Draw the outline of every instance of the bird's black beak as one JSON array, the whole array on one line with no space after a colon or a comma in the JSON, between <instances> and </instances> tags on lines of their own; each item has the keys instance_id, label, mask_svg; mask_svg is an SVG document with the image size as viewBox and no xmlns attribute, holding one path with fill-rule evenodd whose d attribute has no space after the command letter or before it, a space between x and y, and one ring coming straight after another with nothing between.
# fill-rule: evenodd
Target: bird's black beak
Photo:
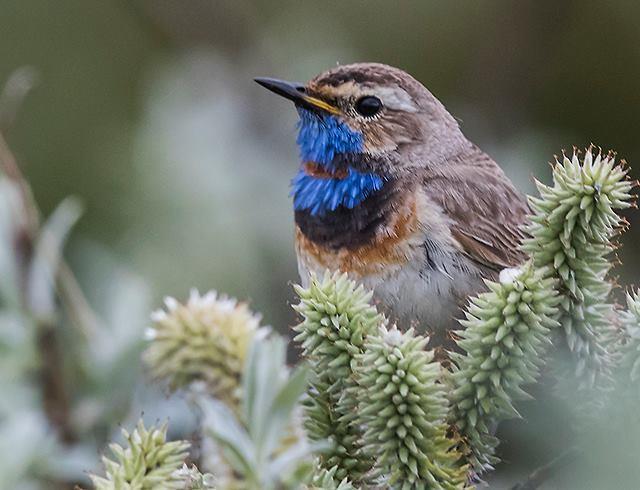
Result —
<instances>
[{"instance_id":1,"label":"bird's black beak","mask_svg":"<svg viewBox=\"0 0 640 490\"><path fill-rule=\"evenodd\" d=\"M341 111L336 107L318 98L307 95L304 85L271 78L258 77L254 79L258 84L279 95L292 101L297 105L304 107L323 110L332 114L340 114Z\"/></svg>"}]
</instances>

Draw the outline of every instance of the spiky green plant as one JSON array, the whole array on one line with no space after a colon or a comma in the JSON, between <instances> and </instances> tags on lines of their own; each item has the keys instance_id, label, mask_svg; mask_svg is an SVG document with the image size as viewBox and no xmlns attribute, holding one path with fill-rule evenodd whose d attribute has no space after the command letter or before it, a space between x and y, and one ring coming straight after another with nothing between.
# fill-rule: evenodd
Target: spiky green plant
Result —
<instances>
[{"instance_id":1,"label":"spiky green plant","mask_svg":"<svg viewBox=\"0 0 640 490\"><path fill-rule=\"evenodd\" d=\"M606 276L611 266L607 258L614 248L612 241L623 221L615 211L630 207L632 198L630 194L633 184L627 177L627 170L621 165L616 165L613 154L593 156L591 148L586 151L583 161L579 160L577 152L570 158L563 156L562 161L556 160L553 170L553 186L536 182L540 198L529 197L533 214L527 230L531 237L524 243L524 248L532 257L536 268L546 268L548 276L557 278L561 286L561 304L560 321L564 330L567 344L577 361L576 373L592 386L599 374L607 376L611 369L611 353L609 347L614 336L614 329L609 320L612 310L608 297L612 287Z\"/></svg>"},{"instance_id":2,"label":"spiky green plant","mask_svg":"<svg viewBox=\"0 0 640 490\"><path fill-rule=\"evenodd\" d=\"M402 334L395 326L389 330L382 326L376 335L370 335L366 340L364 353L358 359L358 377L360 401L357 418L366 429L364 436L365 448L376 457L375 475L380 478L390 487L404 490L419 489L460 489L466 481L466 467L459 464L460 454L452 450L453 442L447 436L448 427L446 420L449 407L444 386L440 383L442 366L434 358L433 352L425 349L428 339L418 335L411 329Z\"/></svg>"},{"instance_id":3,"label":"spiky green plant","mask_svg":"<svg viewBox=\"0 0 640 490\"><path fill-rule=\"evenodd\" d=\"M336 474L338 470L338 466L335 466L329 470L325 469L320 469L313 474L311 481L305 488L307 490L353 490L356 488L345 478L338 480L336 478Z\"/></svg>"},{"instance_id":4,"label":"spiky green plant","mask_svg":"<svg viewBox=\"0 0 640 490\"><path fill-rule=\"evenodd\" d=\"M456 343L465 353L452 353L452 359L455 363L452 377L453 385L451 397L453 405L452 419L470 450L469 459L476 471L481 472L492 467L497 460L493 452L498 443L491 431L499 420L519 415L513 405L514 400L528 397L521 385L536 382L545 351L550 344L550 330L558 325L556 319L558 298L554 288L554 278L543 278L545 272L535 269L529 261L519 269L506 269L501 273L499 282L487 282L489 291L473 298L465 314L467 318L461 322L465 328L459 332L461 338Z\"/></svg>"},{"instance_id":5,"label":"spiky green plant","mask_svg":"<svg viewBox=\"0 0 640 490\"><path fill-rule=\"evenodd\" d=\"M126 442L126 448L114 443L109 446L115 459L103 457L106 473L105 477L90 475L91 479L97 490L160 490L181 489L185 488L185 480L178 471L182 466L188 453L189 443L185 441L166 442L166 425L146 429L141 420L133 432L122 431Z\"/></svg>"},{"instance_id":6,"label":"spiky green plant","mask_svg":"<svg viewBox=\"0 0 640 490\"><path fill-rule=\"evenodd\" d=\"M238 405L240 394L240 381L248 351L252 341L260 329L260 317L251 312L245 304L224 296L220 297L213 290L202 296L194 289L185 305L172 298L165 299L166 310L158 310L152 314L153 327L149 329L147 336L151 341L143 357L155 377L167 380L173 388L182 387L194 381L201 381L205 383L210 395L228 403L233 407Z\"/></svg>"},{"instance_id":7,"label":"spiky green plant","mask_svg":"<svg viewBox=\"0 0 640 490\"><path fill-rule=\"evenodd\" d=\"M339 480L348 476L354 482L360 481L371 468L373 460L362 448L362 428L356 423L357 387L354 378L355 358L363 352L366 337L375 331L385 320L370 303L372 293L337 272L332 275L327 272L322 279L313 277L308 288L295 287L301 302L294 307L303 316L303 321L293 329L299 334L294 339L302 345L304 357L308 359L313 373L309 396L306 402L306 428L312 440L329 440L334 448L320 457L322 467L329 469L337 465L336 476Z\"/></svg>"}]
</instances>

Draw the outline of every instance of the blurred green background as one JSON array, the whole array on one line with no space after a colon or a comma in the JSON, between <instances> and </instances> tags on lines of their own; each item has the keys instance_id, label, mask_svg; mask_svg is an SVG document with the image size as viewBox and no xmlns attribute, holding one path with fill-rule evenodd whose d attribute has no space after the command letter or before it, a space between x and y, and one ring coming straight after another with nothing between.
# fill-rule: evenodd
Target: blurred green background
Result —
<instances>
[{"instance_id":1,"label":"blurred green background","mask_svg":"<svg viewBox=\"0 0 640 490\"><path fill-rule=\"evenodd\" d=\"M294 109L252 82L253 76L270 76L303 81L338 63L377 61L401 67L423 82L461 122L465 134L496 159L524 193L533 191L532 175L546 182L551 177L547 162L562 150L594 143L630 162L635 177L640 176L640 91L640 3L622 0L602 2L536 0L476 2L431 0L401 1L211 0L1 0L0 84L23 66L33 67L38 83L21 106L6 135L46 217L65 196L78 196L86 209L65 253L93 307L116 323L125 316L136 336L145 325L148 310L166 295L185 298L190 288L214 289L251 300L253 308L264 313L265 322L284 329L293 322L290 282L297 280L292 234L293 220L287 187L297 165ZM619 254L626 267L616 269L622 284L633 284L640 266L640 223L633 223ZM128 310L114 313L113 296L139 297L135 323Z\"/></svg>"}]
</instances>

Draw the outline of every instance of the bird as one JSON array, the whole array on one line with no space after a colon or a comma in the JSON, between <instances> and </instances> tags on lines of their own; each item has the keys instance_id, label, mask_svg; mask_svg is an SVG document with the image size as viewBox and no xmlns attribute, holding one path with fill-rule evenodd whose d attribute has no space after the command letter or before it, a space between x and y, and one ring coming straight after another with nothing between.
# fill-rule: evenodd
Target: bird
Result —
<instances>
[{"instance_id":1,"label":"bird","mask_svg":"<svg viewBox=\"0 0 640 490\"><path fill-rule=\"evenodd\" d=\"M518 267L526 259L519 246L524 237L522 227L529 212L527 201L493 159L465 137L458 122L424 85L401 69L379 63L355 63L333 67L302 84L271 78L255 78L257 83L294 103L299 116L297 140L300 156L299 167L291 182L295 225L295 247L302 286L308 285L314 274L321 277L326 270L341 272L373 291L375 301L387 316L399 325L412 327L429 335L431 344L443 354L456 349L456 333L469 297L487 290L487 281L496 281L501 270Z\"/></svg>"}]
</instances>

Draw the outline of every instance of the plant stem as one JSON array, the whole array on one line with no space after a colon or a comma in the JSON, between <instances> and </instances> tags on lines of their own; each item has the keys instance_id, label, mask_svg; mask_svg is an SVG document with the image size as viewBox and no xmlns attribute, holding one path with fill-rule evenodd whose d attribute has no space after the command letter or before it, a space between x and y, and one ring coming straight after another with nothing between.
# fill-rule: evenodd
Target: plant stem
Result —
<instances>
[{"instance_id":1,"label":"plant stem","mask_svg":"<svg viewBox=\"0 0 640 490\"><path fill-rule=\"evenodd\" d=\"M579 452L578 448L574 446L566 450L554 459L530 473L527 479L514 485L510 490L536 490L546 481L551 478L556 470L566 466L576 457Z\"/></svg>"}]
</instances>

